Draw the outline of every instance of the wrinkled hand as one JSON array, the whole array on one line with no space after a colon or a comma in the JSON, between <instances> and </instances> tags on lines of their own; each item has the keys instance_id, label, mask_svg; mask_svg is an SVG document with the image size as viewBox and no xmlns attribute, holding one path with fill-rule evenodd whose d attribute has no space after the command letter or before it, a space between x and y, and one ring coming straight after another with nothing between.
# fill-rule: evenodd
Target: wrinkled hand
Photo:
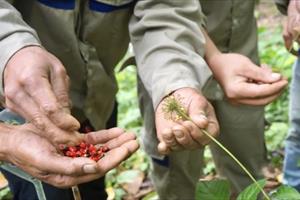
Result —
<instances>
[{"instance_id":1,"label":"wrinkled hand","mask_svg":"<svg viewBox=\"0 0 300 200\"><path fill-rule=\"evenodd\" d=\"M101 144L105 145L110 149L103 158L96 162L88 158L72 158L64 156L50 143L45 139L39 136L38 131L31 123L19 126L7 126L8 132L5 145L7 150L6 154L7 158L6 161L12 163L32 176L52 185L63 188L68 187L93 180L103 176L110 170L115 167L137 150L139 145L135 139L135 135L131 133L124 133L123 129L115 128L89 133L84 136L85 141L92 144Z\"/></svg>"},{"instance_id":2,"label":"wrinkled hand","mask_svg":"<svg viewBox=\"0 0 300 200\"><path fill-rule=\"evenodd\" d=\"M290 51L293 51L292 53L297 55L297 51L293 50L293 41L295 41L299 43L300 45L300 1L298 0L290 0L287 13L288 15L287 22L288 23L284 24L283 31L283 36L286 48Z\"/></svg>"},{"instance_id":3,"label":"wrinkled hand","mask_svg":"<svg viewBox=\"0 0 300 200\"><path fill-rule=\"evenodd\" d=\"M208 62L209 65L212 66L214 76L219 83L222 87L226 96L231 103L238 104L261 105L265 105L277 98L288 83L281 75L277 73L273 73L270 68L264 67L259 67L252 63L251 60L244 56L239 54L227 53L229 54L219 54L212 57Z\"/></svg>"},{"instance_id":4,"label":"wrinkled hand","mask_svg":"<svg viewBox=\"0 0 300 200\"><path fill-rule=\"evenodd\" d=\"M75 132L80 126L78 121L70 115L68 91L69 81L64 67L60 61L55 57L42 48L35 46L23 48L13 55L7 64L4 73L4 85L5 101L7 108L21 115L28 121L32 123L42 131L37 133L50 140L54 145L63 144L75 144L81 139L78 133Z\"/></svg>"},{"instance_id":5,"label":"wrinkled hand","mask_svg":"<svg viewBox=\"0 0 300 200\"><path fill-rule=\"evenodd\" d=\"M205 145L209 143L210 139L206 136L204 134L200 129L204 129L208 132L214 137L216 137L219 130L219 126L213 108L209 102L196 90L191 88L182 88L175 91L172 95L181 102L182 106L186 109L186 112L193 122L190 121L176 120L176 116L172 116L171 117L172 113L166 113L166 98L159 104L155 114L157 136L160 142L158 146L158 151L162 154L167 154L173 151L188 149L192 149L201 148Z\"/></svg>"}]
</instances>

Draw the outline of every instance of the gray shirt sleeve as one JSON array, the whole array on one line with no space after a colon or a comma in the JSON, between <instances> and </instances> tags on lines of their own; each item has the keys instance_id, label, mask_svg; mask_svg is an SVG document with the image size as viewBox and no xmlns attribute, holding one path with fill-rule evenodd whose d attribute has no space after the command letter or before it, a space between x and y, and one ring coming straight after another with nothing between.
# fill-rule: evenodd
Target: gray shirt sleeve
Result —
<instances>
[{"instance_id":1,"label":"gray shirt sleeve","mask_svg":"<svg viewBox=\"0 0 300 200\"><path fill-rule=\"evenodd\" d=\"M38 37L34 30L29 27L22 19L20 14L14 7L4 0L0 0L0 47L1 51L0 58L0 95L3 95L3 72L8 61L14 53L23 48L27 46L36 45L40 45Z\"/></svg>"},{"instance_id":2,"label":"gray shirt sleeve","mask_svg":"<svg viewBox=\"0 0 300 200\"><path fill-rule=\"evenodd\" d=\"M156 0L148 0L144 1L137 1L129 28L131 36L131 40L135 53L138 68L138 72L145 87L152 99L154 108L156 108L163 97L180 88L188 87L195 88L200 90L210 76L211 73L203 58L204 52L204 47L205 39L201 31L201 27L203 22L204 17L198 0L179 1L167 0L158 1Z\"/></svg>"}]
</instances>

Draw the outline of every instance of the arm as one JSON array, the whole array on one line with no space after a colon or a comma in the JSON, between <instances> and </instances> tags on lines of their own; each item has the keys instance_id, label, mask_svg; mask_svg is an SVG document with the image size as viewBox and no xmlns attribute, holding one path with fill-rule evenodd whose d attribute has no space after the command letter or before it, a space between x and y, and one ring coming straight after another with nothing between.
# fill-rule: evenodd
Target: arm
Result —
<instances>
[{"instance_id":1,"label":"arm","mask_svg":"<svg viewBox=\"0 0 300 200\"><path fill-rule=\"evenodd\" d=\"M191 126L177 123L165 119L162 109L165 97L172 93L182 97L188 113L196 123L198 127L205 128L215 137L218 131L218 124L214 114L213 108L201 93L201 89L211 74L203 58L205 40L200 28L203 17L198 0L180 1L163 1L149 0L147 1L137 1L132 19L130 25L131 41L134 47L139 74L146 89L152 98L156 117L156 127L157 135L163 147L159 149L161 153L167 153L170 149L175 150L182 146L185 149L202 147L209 141L193 123Z\"/></svg>"},{"instance_id":2,"label":"arm","mask_svg":"<svg viewBox=\"0 0 300 200\"><path fill-rule=\"evenodd\" d=\"M228 100L234 103L239 104L260 105L264 105L269 103L278 97L287 84L287 80L283 79L280 74L276 73L272 73L272 71L266 67L260 67L256 65L248 58L240 54L230 53L221 53L214 44L205 31L203 31L206 39L206 47L205 58L216 79L221 85Z\"/></svg>"},{"instance_id":3,"label":"arm","mask_svg":"<svg viewBox=\"0 0 300 200\"><path fill-rule=\"evenodd\" d=\"M0 73L1 77L0 87L4 89L5 93L5 105L6 107L22 116L28 121L32 122L38 128L43 131L38 133L45 137L54 144L65 143L77 143L80 139L79 134L75 133L79 127L79 123L70 114L68 91L68 77L65 69L61 62L54 56L41 47L37 35L22 19L20 13L5 1L0 0L0 47L1 51L0 58ZM71 132L76 134L69 134Z\"/></svg>"}]
</instances>

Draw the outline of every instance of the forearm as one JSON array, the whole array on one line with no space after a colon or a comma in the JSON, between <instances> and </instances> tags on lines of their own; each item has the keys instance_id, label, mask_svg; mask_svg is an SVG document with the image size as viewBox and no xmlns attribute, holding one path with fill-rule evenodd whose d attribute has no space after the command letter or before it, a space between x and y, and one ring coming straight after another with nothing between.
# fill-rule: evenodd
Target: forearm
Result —
<instances>
[{"instance_id":1,"label":"forearm","mask_svg":"<svg viewBox=\"0 0 300 200\"><path fill-rule=\"evenodd\" d=\"M214 43L210 38L206 31L207 30L204 30L202 31L206 41L205 46L205 57L204 55L205 60L207 63L209 67L213 73L213 74L217 74L220 69L220 67L224 67L223 66L214 64L213 59L214 61L215 56L221 55L222 54L219 50L215 45Z\"/></svg>"}]
</instances>

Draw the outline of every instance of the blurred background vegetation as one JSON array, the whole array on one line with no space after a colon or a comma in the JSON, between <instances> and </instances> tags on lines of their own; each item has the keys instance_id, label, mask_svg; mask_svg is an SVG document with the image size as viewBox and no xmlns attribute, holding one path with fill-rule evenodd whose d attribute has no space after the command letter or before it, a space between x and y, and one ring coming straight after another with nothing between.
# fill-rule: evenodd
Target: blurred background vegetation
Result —
<instances>
[{"instance_id":1,"label":"blurred background vegetation","mask_svg":"<svg viewBox=\"0 0 300 200\"><path fill-rule=\"evenodd\" d=\"M259 50L261 63L265 63L284 74L290 81L291 77L291 69L295 58L285 51L281 34L281 26L283 18L281 14L277 11L272 1L265 0L260 2L257 6L255 13L258 19L259 31ZM107 191L109 195L109 199L143 199L145 200L156 199L156 195L148 177L150 166L148 159L143 151L141 149L118 167L110 171L106 177ZM268 153L271 165L275 168L274 177L275 175L280 182L281 178L281 170L284 151L284 139L288 130L288 106L289 92L287 87L279 99L266 107L266 119L267 123L265 136L266 138ZM136 70L135 66L130 66L121 71L117 71L117 78L119 85L119 91L117 97L119 104L118 126L135 132L140 135L142 123L138 107L136 84ZM210 153L206 150L205 155L206 166L204 173L206 177L215 176L214 167ZM0 200L5 199L12 199L9 190L5 185L4 179L0 177Z\"/></svg>"}]
</instances>

